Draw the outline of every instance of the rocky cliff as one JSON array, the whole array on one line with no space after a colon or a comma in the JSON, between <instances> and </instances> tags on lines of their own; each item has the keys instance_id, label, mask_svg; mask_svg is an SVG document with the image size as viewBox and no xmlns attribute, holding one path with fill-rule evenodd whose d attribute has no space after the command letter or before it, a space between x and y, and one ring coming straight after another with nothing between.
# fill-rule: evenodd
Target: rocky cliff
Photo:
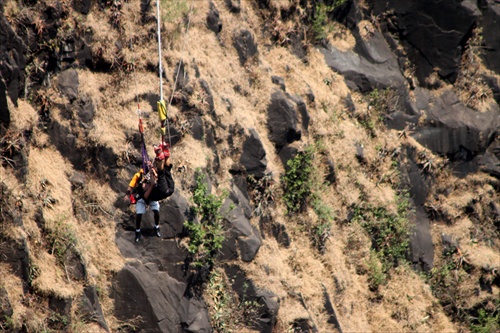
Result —
<instances>
[{"instance_id":1,"label":"rocky cliff","mask_svg":"<svg viewBox=\"0 0 500 333\"><path fill-rule=\"evenodd\" d=\"M162 67L158 60L157 3L149 0L86 0L28 1L0 0L0 329L9 332L406 332L498 332L500 308L500 4L496 1L320 1L161 0L160 7ZM135 208L123 199L129 180L142 164L139 114L143 119L149 157L160 135L156 105L162 94L168 105L167 130L176 187L175 194L160 203L161 239L154 236L152 212L147 211L142 222L143 239L134 244Z\"/></svg>"}]
</instances>

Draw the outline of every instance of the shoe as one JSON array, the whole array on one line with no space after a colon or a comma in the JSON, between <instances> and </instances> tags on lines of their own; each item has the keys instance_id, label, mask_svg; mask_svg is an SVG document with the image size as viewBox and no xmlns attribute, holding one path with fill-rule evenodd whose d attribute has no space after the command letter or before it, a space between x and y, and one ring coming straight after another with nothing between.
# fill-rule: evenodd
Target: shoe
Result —
<instances>
[{"instance_id":1,"label":"shoe","mask_svg":"<svg viewBox=\"0 0 500 333\"><path fill-rule=\"evenodd\" d=\"M161 238L160 228L159 227L155 227L155 233L157 237Z\"/></svg>"},{"instance_id":2,"label":"shoe","mask_svg":"<svg viewBox=\"0 0 500 333\"><path fill-rule=\"evenodd\" d=\"M136 231L135 234L135 242L137 243L139 242L141 237L141 233Z\"/></svg>"}]
</instances>

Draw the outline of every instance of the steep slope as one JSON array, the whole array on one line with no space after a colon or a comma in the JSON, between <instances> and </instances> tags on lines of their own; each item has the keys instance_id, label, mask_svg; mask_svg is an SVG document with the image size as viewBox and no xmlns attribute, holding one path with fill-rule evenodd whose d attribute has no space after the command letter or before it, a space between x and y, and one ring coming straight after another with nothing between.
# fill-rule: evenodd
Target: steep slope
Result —
<instances>
[{"instance_id":1,"label":"steep slope","mask_svg":"<svg viewBox=\"0 0 500 333\"><path fill-rule=\"evenodd\" d=\"M492 26L498 5L487 0L480 8L469 0L457 7L449 22L425 23L451 9L405 1L406 6L390 1L384 6L362 1L161 1L164 100L171 101L168 118L176 193L161 203L162 239L151 237L152 213L143 218L143 240L133 244L134 208L122 200L130 178L141 163L137 108L142 109L150 157L159 136L156 103L159 97L156 3L148 1L2 1L1 27L2 45L0 92L1 173L0 318L2 330L16 332L68 331L73 332L370 332L395 331L486 332L498 330L500 268L499 143L498 68L492 65L491 51L482 57L476 51L482 35L473 27ZM421 33L437 44L444 38L448 43L426 50Z\"/></svg>"}]
</instances>

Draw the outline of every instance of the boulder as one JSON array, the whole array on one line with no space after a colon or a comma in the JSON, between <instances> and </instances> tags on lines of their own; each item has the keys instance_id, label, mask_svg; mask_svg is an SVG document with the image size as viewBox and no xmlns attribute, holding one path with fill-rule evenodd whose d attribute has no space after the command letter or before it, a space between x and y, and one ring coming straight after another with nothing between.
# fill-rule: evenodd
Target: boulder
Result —
<instances>
[{"instance_id":1,"label":"boulder","mask_svg":"<svg viewBox=\"0 0 500 333\"><path fill-rule=\"evenodd\" d=\"M422 207L417 207L414 223L414 227L410 236L410 259L413 265L413 268L418 272L428 272L433 268L434 248L430 231L430 223Z\"/></svg>"},{"instance_id":2,"label":"boulder","mask_svg":"<svg viewBox=\"0 0 500 333\"><path fill-rule=\"evenodd\" d=\"M205 135L204 130L204 124L202 118L199 116L195 116L188 121L190 121L191 129L191 133L194 139L200 141L202 141Z\"/></svg>"},{"instance_id":3,"label":"boulder","mask_svg":"<svg viewBox=\"0 0 500 333\"><path fill-rule=\"evenodd\" d=\"M79 79L77 71L74 69L69 69L62 72L58 75L57 82L57 86L61 93L67 97L71 103L78 97L79 91Z\"/></svg>"},{"instance_id":4,"label":"boulder","mask_svg":"<svg viewBox=\"0 0 500 333\"><path fill-rule=\"evenodd\" d=\"M252 57L257 54L257 45L254 40L253 36L250 31L246 30L241 30L234 33L233 40L233 44L237 51L239 58L241 66L242 66Z\"/></svg>"},{"instance_id":5,"label":"boulder","mask_svg":"<svg viewBox=\"0 0 500 333\"><path fill-rule=\"evenodd\" d=\"M80 315L86 320L90 322L91 321L97 322L103 329L109 332L109 329L105 319L95 286L86 286L84 289L80 299L78 311Z\"/></svg>"},{"instance_id":6,"label":"boulder","mask_svg":"<svg viewBox=\"0 0 500 333\"><path fill-rule=\"evenodd\" d=\"M286 145L301 139L301 132L298 126L298 120L296 106L281 90L277 90L271 94L271 101L268 107L267 114L267 124L269 131L269 138L274 144L278 152Z\"/></svg>"},{"instance_id":7,"label":"boulder","mask_svg":"<svg viewBox=\"0 0 500 333\"><path fill-rule=\"evenodd\" d=\"M292 160L297 155L298 151L298 149L294 147L290 146L284 146L280 151L278 155L284 167L286 172L288 172L290 168L288 165L288 161Z\"/></svg>"},{"instance_id":8,"label":"boulder","mask_svg":"<svg viewBox=\"0 0 500 333\"><path fill-rule=\"evenodd\" d=\"M95 110L94 105L91 98L87 97L83 97L76 99L71 105L73 109L75 109L78 117L81 122L87 125L91 125L93 123L93 119L95 114Z\"/></svg>"},{"instance_id":9,"label":"boulder","mask_svg":"<svg viewBox=\"0 0 500 333\"><path fill-rule=\"evenodd\" d=\"M237 14L240 13L241 9L241 0L225 0L225 3L230 12Z\"/></svg>"},{"instance_id":10,"label":"boulder","mask_svg":"<svg viewBox=\"0 0 500 333\"><path fill-rule=\"evenodd\" d=\"M212 328L210 323L210 319L205 302L202 297L189 297L191 298L184 297L181 303L182 306L181 321L182 326L185 332L194 333L207 333L212 332Z\"/></svg>"},{"instance_id":11,"label":"boulder","mask_svg":"<svg viewBox=\"0 0 500 333\"><path fill-rule=\"evenodd\" d=\"M161 203L160 212L160 222L162 237L167 238L172 238L182 236L184 229L184 223L189 220L193 220L194 217L188 202L185 198L181 196L179 191L176 189L171 197ZM149 215L148 219L152 219L151 213ZM155 220L151 220L150 223L150 224Z\"/></svg>"},{"instance_id":12,"label":"boulder","mask_svg":"<svg viewBox=\"0 0 500 333\"><path fill-rule=\"evenodd\" d=\"M257 178L261 178L265 176L267 165L266 152L258 134L254 129L249 129L249 135L246 139L243 144L243 150L240 158L240 162L248 174L253 176Z\"/></svg>"},{"instance_id":13,"label":"boulder","mask_svg":"<svg viewBox=\"0 0 500 333\"><path fill-rule=\"evenodd\" d=\"M209 12L207 16L207 28L217 34L222 30L222 23L220 19L219 12L213 3L214 2L210 2L210 8Z\"/></svg>"},{"instance_id":14,"label":"boulder","mask_svg":"<svg viewBox=\"0 0 500 333\"><path fill-rule=\"evenodd\" d=\"M302 97L296 95L294 96L290 96L290 99L295 103L300 116L300 121L302 129L307 136L308 133L308 129L310 121L310 116L307 110L307 106Z\"/></svg>"},{"instance_id":15,"label":"boulder","mask_svg":"<svg viewBox=\"0 0 500 333\"><path fill-rule=\"evenodd\" d=\"M241 258L241 259L248 262L253 260L262 244L262 240L259 235L259 232L251 224L249 219L245 215L241 207L237 206L231 199L227 198L224 202L220 210L220 213L225 221L229 231L230 238L236 238Z\"/></svg>"},{"instance_id":16,"label":"boulder","mask_svg":"<svg viewBox=\"0 0 500 333\"><path fill-rule=\"evenodd\" d=\"M245 216L249 219L252 217L252 207L251 209L248 193L246 188L244 188L244 189L236 184L237 179L236 181L233 177L233 181L231 183L231 187L229 195L229 199L233 201L235 204L241 208ZM245 191L246 193L242 192Z\"/></svg>"}]
</instances>

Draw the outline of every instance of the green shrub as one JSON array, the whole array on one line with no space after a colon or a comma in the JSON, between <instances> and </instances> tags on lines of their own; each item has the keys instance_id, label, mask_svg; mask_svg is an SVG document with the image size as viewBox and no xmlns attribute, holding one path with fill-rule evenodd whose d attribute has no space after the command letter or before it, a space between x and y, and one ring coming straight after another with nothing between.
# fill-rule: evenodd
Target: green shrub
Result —
<instances>
[{"instance_id":1,"label":"green shrub","mask_svg":"<svg viewBox=\"0 0 500 333\"><path fill-rule=\"evenodd\" d=\"M488 312L484 309L479 309L478 313L479 317L472 323L470 327L472 333L485 333L500 332L500 311L497 307L500 305L500 301L497 301L497 306L495 312Z\"/></svg>"},{"instance_id":2,"label":"green shrub","mask_svg":"<svg viewBox=\"0 0 500 333\"><path fill-rule=\"evenodd\" d=\"M314 16L312 20L312 30L315 41L320 41L326 38L328 33L332 30L332 26L329 22L328 14L332 12L339 6L343 4L346 0L334 0L331 5L327 5L321 2L316 5Z\"/></svg>"},{"instance_id":3,"label":"green shrub","mask_svg":"<svg viewBox=\"0 0 500 333\"><path fill-rule=\"evenodd\" d=\"M304 211L307 203L307 200L311 193L312 181L310 177L313 169L312 167L312 163L314 148L313 146L308 146L304 151L300 152L292 159L287 162L289 168L285 175L282 177L282 181L284 193L283 198L289 213Z\"/></svg>"},{"instance_id":4,"label":"green shrub","mask_svg":"<svg viewBox=\"0 0 500 333\"><path fill-rule=\"evenodd\" d=\"M405 261L409 248L409 241L410 227L408 219L408 215L410 208L408 195L406 192L396 196L396 202L398 206L396 215L389 213L384 207L373 207L363 208L358 206L354 208L354 214L353 221L358 222L367 231L371 238L375 249L384 265L385 270L398 265L401 261Z\"/></svg>"},{"instance_id":5,"label":"green shrub","mask_svg":"<svg viewBox=\"0 0 500 333\"><path fill-rule=\"evenodd\" d=\"M225 238L225 233L223 225L222 217L219 212L223 202L227 194L223 193L224 195L218 196L208 193L207 186L204 182L204 175L197 169L196 184L192 199L195 205L194 211L199 218L200 223L195 223L192 221L186 221L184 224L190 238L188 250L193 257L193 262L195 266L207 267L211 269L213 266L215 257L220 249Z\"/></svg>"}]
</instances>

